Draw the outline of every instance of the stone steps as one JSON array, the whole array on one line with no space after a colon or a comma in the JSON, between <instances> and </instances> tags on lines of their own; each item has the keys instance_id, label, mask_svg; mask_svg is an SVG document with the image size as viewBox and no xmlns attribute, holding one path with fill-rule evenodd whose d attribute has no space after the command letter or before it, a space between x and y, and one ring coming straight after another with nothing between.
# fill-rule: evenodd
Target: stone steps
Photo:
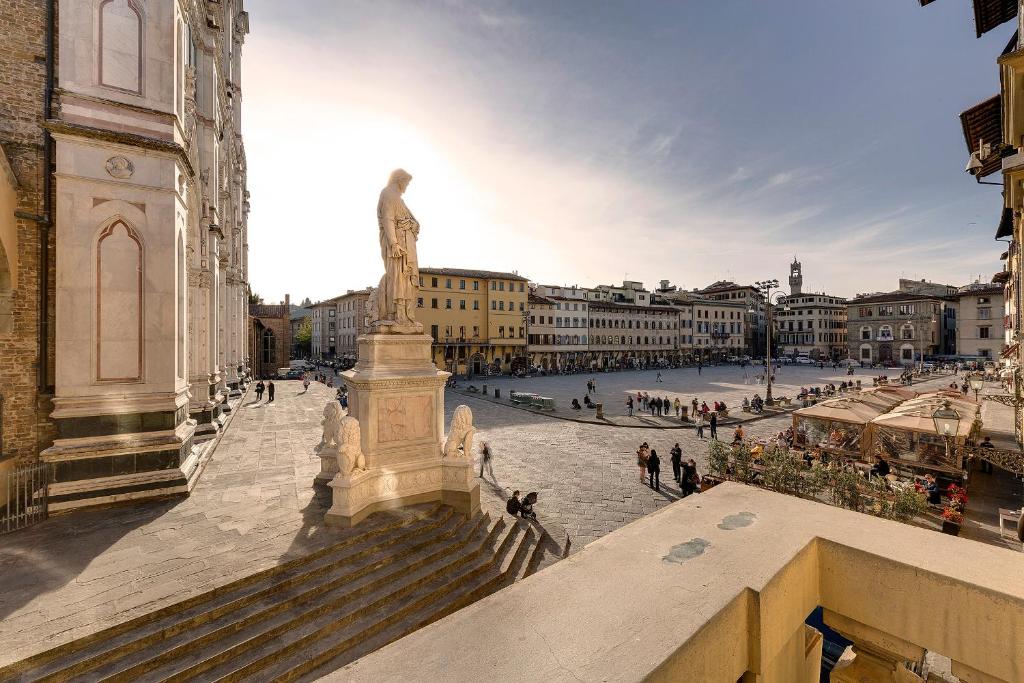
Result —
<instances>
[{"instance_id":1,"label":"stone steps","mask_svg":"<svg viewBox=\"0 0 1024 683\"><path fill-rule=\"evenodd\" d=\"M522 521L491 520L486 513L467 520L447 506L418 506L419 511L371 517L356 533L318 551L1 669L0 681L70 681L296 680L315 670L324 673L345 664L498 589L535 570L543 534Z\"/></svg>"}]
</instances>

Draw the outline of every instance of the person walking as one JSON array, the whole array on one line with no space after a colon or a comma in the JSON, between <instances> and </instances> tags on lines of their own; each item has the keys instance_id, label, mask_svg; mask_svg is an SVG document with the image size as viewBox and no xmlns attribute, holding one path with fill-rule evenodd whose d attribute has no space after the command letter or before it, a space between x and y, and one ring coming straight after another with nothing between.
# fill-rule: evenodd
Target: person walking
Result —
<instances>
[{"instance_id":1,"label":"person walking","mask_svg":"<svg viewBox=\"0 0 1024 683\"><path fill-rule=\"evenodd\" d=\"M266 388L264 383L262 379L257 382L255 390L256 391L257 401L258 402L262 400L262 396Z\"/></svg>"},{"instance_id":2,"label":"person walking","mask_svg":"<svg viewBox=\"0 0 1024 683\"><path fill-rule=\"evenodd\" d=\"M701 375L702 370L702 366L700 362L699 361L697 366L698 374L699 375Z\"/></svg>"},{"instance_id":3,"label":"person walking","mask_svg":"<svg viewBox=\"0 0 1024 683\"><path fill-rule=\"evenodd\" d=\"M710 412L710 435L711 439L717 439L717 412Z\"/></svg>"},{"instance_id":4,"label":"person walking","mask_svg":"<svg viewBox=\"0 0 1024 683\"><path fill-rule=\"evenodd\" d=\"M495 480L492 464L492 454L488 442L483 442L480 450L481 458L480 473L479 477L484 479L484 472L485 466L490 473L492 480Z\"/></svg>"},{"instance_id":5,"label":"person walking","mask_svg":"<svg viewBox=\"0 0 1024 683\"><path fill-rule=\"evenodd\" d=\"M671 405L670 399L667 396L662 399L663 416L667 417L669 416Z\"/></svg>"},{"instance_id":6,"label":"person walking","mask_svg":"<svg viewBox=\"0 0 1024 683\"><path fill-rule=\"evenodd\" d=\"M628 416L633 416L633 409L634 405L632 396L628 396L626 402L627 408L627 412Z\"/></svg>"},{"instance_id":7,"label":"person walking","mask_svg":"<svg viewBox=\"0 0 1024 683\"><path fill-rule=\"evenodd\" d=\"M678 420L680 417L682 404L677 396L673 401L676 417Z\"/></svg>"},{"instance_id":8,"label":"person walking","mask_svg":"<svg viewBox=\"0 0 1024 683\"><path fill-rule=\"evenodd\" d=\"M681 478L681 458L682 452L678 441L671 450L670 452L674 481L680 484Z\"/></svg>"},{"instance_id":9,"label":"person walking","mask_svg":"<svg viewBox=\"0 0 1024 683\"><path fill-rule=\"evenodd\" d=\"M268 399L268 403L274 402L275 394L275 386L273 381L271 379L267 386Z\"/></svg>"},{"instance_id":10,"label":"person walking","mask_svg":"<svg viewBox=\"0 0 1024 683\"><path fill-rule=\"evenodd\" d=\"M694 397L691 402L692 411L690 412L695 420L698 414L699 406L698 401L696 397Z\"/></svg>"},{"instance_id":11,"label":"person walking","mask_svg":"<svg viewBox=\"0 0 1024 683\"><path fill-rule=\"evenodd\" d=\"M658 372L656 378L656 382L663 382L661 372Z\"/></svg>"},{"instance_id":12,"label":"person walking","mask_svg":"<svg viewBox=\"0 0 1024 683\"><path fill-rule=\"evenodd\" d=\"M649 445L645 442L642 443L637 452L637 462L640 472L640 484L644 483L644 479L647 468L647 464L649 456Z\"/></svg>"},{"instance_id":13,"label":"person walking","mask_svg":"<svg viewBox=\"0 0 1024 683\"><path fill-rule=\"evenodd\" d=\"M647 462L647 467L649 478L649 486L655 490L660 490L660 483L659 479L660 471L660 461L659 457L654 449L651 449Z\"/></svg>"},{"instance_id":14,"label":"person walking","mask_svg":"<svg viewBox=\"0 0 1024 683\"><path fill-rule=\"evenodd\" d=\"M705 422L703 414L699 413L695 413L694 418L696 425L696 429L698 438L704 439L704 424Z\"/></svg>"},{"instance_id":15,"label":"person walking","mask_svg":"<svg viewBox=\"0 0 1024 683\"><path fill-rule=\"evenodd\" d=\"M310 380L308 374L304 374L303 377L303 386L304 388L303 393L304 393L308 392L308 389L310 384Z\"/></svg>"}]
</instances>

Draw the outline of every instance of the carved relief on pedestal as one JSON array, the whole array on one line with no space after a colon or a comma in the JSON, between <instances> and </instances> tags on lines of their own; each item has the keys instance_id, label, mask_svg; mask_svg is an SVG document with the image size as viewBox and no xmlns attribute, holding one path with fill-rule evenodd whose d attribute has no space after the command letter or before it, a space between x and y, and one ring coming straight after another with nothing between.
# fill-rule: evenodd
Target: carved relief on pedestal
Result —
<instances>
[{"instance_id":1,"label":"carved relief on pedestal","mask_svg":"<svg viewBox=\"0 0 1024 683\"><path fill-rule=\"evenodd\" d=\"M433 397L429 395L399 397L377 397L377 422L378 430L377 439L378 443L426 438L430 437L432 433Z\"/></svg>"}]
</instances>

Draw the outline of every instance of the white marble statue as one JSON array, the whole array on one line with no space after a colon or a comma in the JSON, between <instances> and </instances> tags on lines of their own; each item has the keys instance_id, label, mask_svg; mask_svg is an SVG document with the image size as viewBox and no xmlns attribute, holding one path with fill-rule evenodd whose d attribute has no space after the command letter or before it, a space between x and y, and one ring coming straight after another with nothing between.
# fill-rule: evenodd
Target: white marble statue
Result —
<instances>
[{"instance_id":1,"label":"white marble statue","mask_svg":"<svg viewBox=\"0 0 1024 683\"><path fill-rule=\"evenodd\" d=\"M402 197L412 178L410 174L400 168L391 173L388 184L381 192L377 209L381 255L384 262L385 271L377 291L377 314L373 325L377 332L410 334L423 332L423 325L415 321L415 312L419 283L419 276L416 247L419 225L406 205Z\"/></svg>"},{"instance_id":2,"label":"white marble statue","mask_svg":"<svg viewBox=\"0 0 1024 683\"><path fill-rule=\"evenodd\" d=\"M344 478L350 477L354 472L366 470L366 461L361 449L361 439L360 426L357 419L347 415L341 420L340 427L341 438L337 457L340 475Z\"/></svg>"},{"instance_id":3,"label":"white marble statue","mask_svg":"<svg viewBox=\"0 0 1024 683\"><path fill-rule=\"evenodd\" d=\"M444 457L455 457L472 458L473 433L477 430L473 427L471 409L466 405L458 405L454 411L447 439L444 445L443 452Z\"/></svg>"},{"instance_id":4,"label":"white marble statue","mask_svg":"<svg viewBox=\"0 0 1024 683\"><path fill-rule=\"evenodd\" d=\"M321 422L323 428L321 442L316 448L316 452L320 452L325 447L335 447L340 446L342 433L341 432L342 421L344 414L340 405L337 400L331 400L325 405Z\"/></svg>"},{"instance_id":5,"label":"white marble statue","mask_svg":"<svg viewBox=\"0 0 1024 683\"><path fill-rule=\"evenodd\" d=\"M380 289L379 286L376 288L369 288L364 310L364 326L368 329L375 323L380 320L378 298Z\"/></svg>"}]
</instances>

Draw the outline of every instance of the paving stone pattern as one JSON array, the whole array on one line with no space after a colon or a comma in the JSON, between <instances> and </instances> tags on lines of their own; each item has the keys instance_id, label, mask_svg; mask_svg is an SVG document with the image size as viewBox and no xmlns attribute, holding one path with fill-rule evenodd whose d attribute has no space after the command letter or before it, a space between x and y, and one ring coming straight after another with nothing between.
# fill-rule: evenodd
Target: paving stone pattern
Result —
<instances>
[{"instance_id":1,"label":"paving stone pattern","mask_svg":"<svg viewBox=\"0 0 1024 683\"><path fill-rule=\"evenodd\" d=\"M191 496L66 514L0 539L0 565L6 588L0 595L0 666L307 553L338 538L339 530L323 527L323 512L314 499L311 483L320 463L312 450L319 440L321 412L335 391L315 382L305 394L300 383L281 381L274 404L257 403L250 389ZM707 449L692 430L625 428L557 420L482 400L449 394L446 407L447 421L458 403L471 405L479 432L476 442L489 441L494 452L493 471L481 484L481 500L495 517L503 513L506 496L514 488L539 492L539 521L557 538L564 529L575 549L679 498L679 490L672 480L669 449L678 440L686 457L694 457L703 473ZM646 439L662 457L662 491L640 485L634 450ZM792 419L786 415L750 423L745 430L751 437L776 433ZM651 390L640 378L621 373L623 380Z\"/></svg>"}]
</instances>

